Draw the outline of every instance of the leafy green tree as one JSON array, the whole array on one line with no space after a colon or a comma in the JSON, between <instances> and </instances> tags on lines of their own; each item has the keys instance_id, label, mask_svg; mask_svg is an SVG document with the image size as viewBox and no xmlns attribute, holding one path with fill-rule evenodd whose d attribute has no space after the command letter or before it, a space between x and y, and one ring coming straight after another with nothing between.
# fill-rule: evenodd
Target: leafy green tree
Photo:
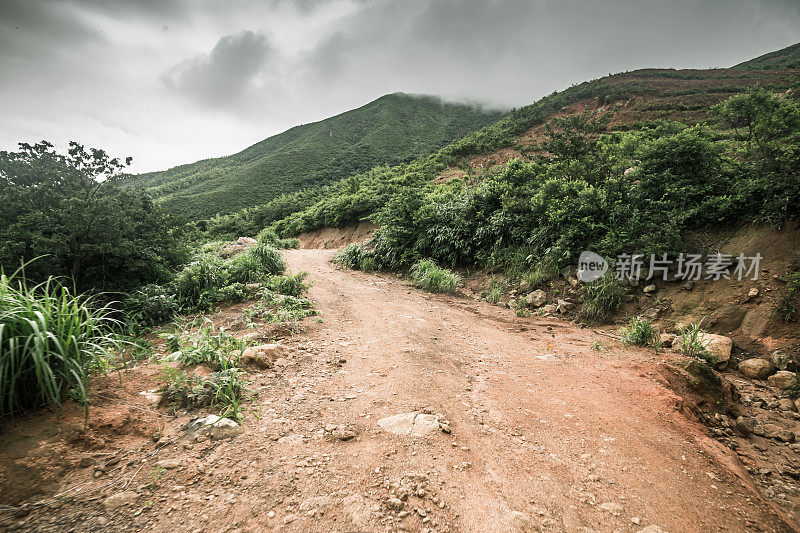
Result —
<instances>
[{"instance_id":1,"label":"leafy green tree","mask_svg":"<svg viewBox=\"0 0 800 533\"><path fill-rule=\"evenodd\" d=\"M582 179L591 184L597 184L608 178L611 173L611 163L600 137L607 129L613 114L609 113L601 115L589 111L585 111L580 114L554 118L546 127L546 138L541 147L548 153L542 158L552 165L555 172L569 179Z\"/></svg>"},{"instance_id":2,"label":"leafy green tree","mask_svg":"<svg viewBox=\"0 0 800 533\"><path fill-rule=\"evenodd\" d=\"M800 128L800 110L796 102L777 95L762 87L752 87L746 92L730 98L712 108L732 128L740 139L746 141L749 152L758 151L765 155L774 149L773 143L777 140L797 132Z\"/></svg>"},{"instance_id":3,"label":"leafy green tree","mask_svg":"<svg viewBox=\"0 0 800 533\"><path fill-rule=\"evenodd\" d=\"M109 157L103 150L86 148L72 141L66 154L58 154L51 143L44 141L33 145L21 143L18 152L0 152L0 266L9 273L24 263L39 256L41 258L25 266L26 278L40 280L52 275L70 277L78 289L127 290L144 283L166 279L170 270L184 259L178 240L176 221L157 207L146 194L132 189L122 190L116 185L129 161Z\"/></svg>"}]
</instances>

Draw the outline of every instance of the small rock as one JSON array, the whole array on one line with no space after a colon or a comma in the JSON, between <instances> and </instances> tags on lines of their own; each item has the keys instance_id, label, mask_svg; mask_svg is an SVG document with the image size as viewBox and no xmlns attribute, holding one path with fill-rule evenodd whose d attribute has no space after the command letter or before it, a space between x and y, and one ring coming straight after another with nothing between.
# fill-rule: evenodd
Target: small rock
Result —
<instances>
[{"instance_id":1,"label":"small rock","mask_svg":"<svg viewBox=\"0 0 800 533\"><path fill-rule=\"evenodd\" d=\"M190 424L190 429L193 429L197 434L209 437L213 439L224 439L234 437L242 433L244 429L238 424L232 420L215 415L210 415L199 419Z\"/></svg>"},{"instance_id":2,"label":"small rock","mask_svg":"<svg viewBox=\"0 0 800 533\"><path fill-rule=\"evenodd\" d=\"M646 294L652 294L656 292L658 287L654 284L649 284L651 285L648 285L643 288L643 292Z\"/></svg>"},{"instance_id":3,"label":"small rock","mask_svg":"<svg viewBox=\"0 0 800 533\"><path fill-rule=\"evenodd\" d=\"M557 304L547 304L540 308L541 312L544 314L553 314L557 312L558 308Z\"/></svg>"},{"instance_id":4,"label":"small rock","mask_svg":"<svg viewBox=\"0 0 800 533\"><path fill-rule=\"evenodd\" d=\"M676 335L671 333L661 333L659 345L661 347L672 347L673 343L676 338Z\"/></svg>"},{"instance_id":5,"label":"small rock","mask_svg":"<svg viewBox=\"0 0 800 533\"><path fill-rule=\"evenodd\" d=\"M518 531L526 532L535 530L532 523L530 518L527 514L520 511L512 511L509 515L508 524L514 529Z\"/></svg>"},{"instance_id":6,"label":"small rock","mask_svg":"<svg viewBox=\"0 0 800 533\"><path fill-rule=\"evenodd\" d=\"M771 362L765 359L755 358L747 359L739 363L738 368L739 372L746 377L753 379L765 379L775 371L775 368Z\"/></svg>"},{"instance_id":7,"label":"small rock","mask_svg":"<svg viewBox=\"0 0 800 533\"><path fill-rule=\"evenodd\" d=\"M547 299L546 294L543 290L539 289L532 292L525 297L525 301L529 307L536 308L542 307L547 303Z\"/></svg>"},{"instance_id":8,"label":"small rock","mask_svg":"<svg viewBox=\"0 0 800 533\"><path fill-rule=\"evenodd\" d=\"M603 502L598 507L603 510L610 513L614 516L620 516L624 509L622 505L612 502Z\"/></svg>"},{"instance_id":9,"label":"small rock","mask_svg":"<svg viewBox=\"0 0 800 533\"><path fill-rule=\"evenodd\" d=\"M557 299L557 306L556 311L559 313L564 314L569 312L573 309L575 305L574 303L564 299Z\"/></svg>"},{"instance_id":10,"label":"small rock","mask_svg":"<svg viewBox=\"0 0 800 533\"><path fill-rule=\"evenodd\" d=\"M390 510L401 511L404 506L404 502L396 497L390 497L386 503L386 507Z\"/></svg>"},{"instance_id":11,"label":"small rock","mask_svg":"<svg viewBox=\"0 0 800 533\"><path fill-rule=\"evenodd\" d=\"M768 383L772 386L779 389L783 390L796 381L796 377L795 373L783 370L781 370L768 377Z\"/></svg>"},{"instance_id":12,"label":"small rock","mask_svg":"<svg viewBox=\"0 0 800 533\"><path fill-rule=\"evenodd\" d=\"M175 469L181 466L184 463L179 459L165 459L157 461L156 465L167 470Z\"/></svg>"},{"instance_id":13,"label":"small rock","mask_svg":"<svg viewBox=\"0 0 800 533\"><path fill-rule=\"evenodd\" d=\"M440 429L439 420L435 415L413 412L409 412L382 418L378 420L378 425L386 431L398 435L414 436L417 437L426 435Z\"/></svg>"},{"instance_id":14,"label":"small rock","mask_svg":"<svg viewBox=\"0 0 800 533\"><path fill-rule=\"evenodd\" d=\"M756 420L751 417L739 416L735 422L735 426L738 431L744 435L748 436L754 433L756 425Z\"/></svg>"},{"instance_id":15,"label":"small rock","mask_svg":"<svg viewBox=\"0 0 800 533\"><path fill-rule=\"evenodd\" d=\"M770 359L772 363L777 369L782 370L787 370L794 367L794 361L785 351L777 350L771 354Z\"/></svg>"},{"instance_id":16,"label":"small rock","mask_svg":"<svg viewBox=\"0 0 800 533\"><path fill-rule=\"evenodd\" d=\"M681 288L688 291L692 291L694 289L695 285L695 281L691 280L688 280L681 285Z\"/></svg>"},{"instance_id":17,"label":"small rock","mask_svg":"<svg viewBox=\"0 0 800 533\"><path fill-rule=\"evenodd\" d=\"M749 300L750 299L756 297L759 293L759 289L755 287L754 287L750 289L747 296Z\"/></svg>"},{"instance_id":18,"label":"small rock","mask_svg":"<svg viewBox=\"0 0 800 533\"><path fill-rule=\"evenodd\" d=\"M356 437L357 433L355 429L348 425L340 426L335 427L331 432L331 437L337 440L343 441L347 441L352 439Z\"/></svg>"}]
</instances>

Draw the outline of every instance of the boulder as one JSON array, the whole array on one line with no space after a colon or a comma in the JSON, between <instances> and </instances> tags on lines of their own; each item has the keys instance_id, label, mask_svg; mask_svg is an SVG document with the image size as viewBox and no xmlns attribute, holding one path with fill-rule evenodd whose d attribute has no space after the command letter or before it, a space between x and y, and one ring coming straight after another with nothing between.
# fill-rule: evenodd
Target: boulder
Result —
<instances>
[{"instance_id":1,"label":"boulder","mask_svg":"<svg viewBox=\"0 0 800 533\"><path fill-rule=\"evenodd\" d=\"M783 370L781 370L768 377L768 383L773 387L783 390L796 381L796 377L795 373Z\"/></svg>"},{"instance_id":2,"label":"boulder","mask_svg":"<svg viewBox=\"0 0 800 533\"><path fill-rule=\"evenodd\" d=\"M775 368L769 360L757 358L750 358L739 363L738 368L739 372L747 378L756 379L765 379L775 371Z\"/></svg>"},{"instance_id":3,"label":"boulder","mask_svg":"<svg viewBox=\"0 0 800 533\"><path fill-rule=\"evenodd\" d=\"M735 426L738 431L743 435L748 436L754 433L756 425L756 420L751 417L739 416L735 422Z\"/></svg>"},{"instance_id":4,"label":"boulder","mask_svg":"<svg viewBox=\"0 0 800 533\"><path fill-rule=\"evenodd\" d=\"M709 353L715 356L719 365L724 365L729 361L733 345L733 341L728 337L721 335L708 333L704 333L701 342L705 348L709 351ZM682 336L676 336L672 346L679 349L682 348Z\"/></svg>"},{"instance_id":5,"label":"boulder","mask_svg":"<svg viewBox=\"0 0 800 533\"><path fill-rule=\"evenodd\" d=\"M541 311L546 314L552 314L557 312L558 308L557 304L548 304L541 307Z\"/></svg>"},{"instance_id":6,"label":"boulder","mask_svg":"<svg viewBox=\"0 0 800 533\"><path fill-rule=\"evenodd\" d=\"M525 297L525 301L529 307L538 308L544 306L547 302L547 298L546 294L543 290L539 289L532 292Z\"/></svg>"},{"instance_id":7,"label":"boulder","mask_svg":"<svg viewBox=\"0 0 800 533\"><path fill-rule=\"evenodd\" d=\"M729 333L738 329L741 325L744 319L747 309L737 305L730 305L719 308L710 315L708 325L710 328L721 333Z\"/></svg>"}]
</instances>

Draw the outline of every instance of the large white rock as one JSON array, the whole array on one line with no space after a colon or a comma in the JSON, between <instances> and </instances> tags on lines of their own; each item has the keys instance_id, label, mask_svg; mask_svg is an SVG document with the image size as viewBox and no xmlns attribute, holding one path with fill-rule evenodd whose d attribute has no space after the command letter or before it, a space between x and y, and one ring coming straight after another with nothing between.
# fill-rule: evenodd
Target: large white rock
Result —
<instances>
[{"instance_id":1,"label":"large white rock","mask_svg":"<svg viewBox=\"0 0 800 533\"><path fill-rule=\"evenodd\" d=\"M224 439L234 437L242 433L244 429L233 420L215 415L209 415L195 421L191 427L199 434L207 435L213 439Z\"/></svg>"},{"instance_id":2,"label":"large white rock","mask_svg":"<svg viewBox=\"0 0 800 533\"><path fill-rule=\"evenodd\" d=\"M439 421L437 417L433 415L414 412L409 412L382 418L378 420L378 425L385 431L398 435L420 437L439 430Z\"/></svg>"}]
</instances>

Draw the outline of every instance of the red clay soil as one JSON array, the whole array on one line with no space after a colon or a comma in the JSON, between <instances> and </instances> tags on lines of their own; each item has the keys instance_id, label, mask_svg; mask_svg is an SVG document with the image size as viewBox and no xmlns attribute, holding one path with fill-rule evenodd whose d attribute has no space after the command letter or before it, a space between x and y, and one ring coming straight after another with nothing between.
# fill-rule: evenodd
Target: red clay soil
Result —
<instances>
[{"instance_id":1,"label":"red clay soil","mask_svg":"<svg viewBox=\"0 0 800 533\"><path fill-rule=\"evenodd\" d=\"M292 270L308 270L321 322L307 319L307 331L287 341L295 353L270 371L249 375L259 395L249 407L261 417L246 416L244 433L226 441L187 440L178 426L189 419L165 417L161 449L149 439L130 434L123 440L95 441L95 451L124 448L125 481L78 497L54 509L36 509L23 516L5 515L8 530L41 531L145 530L178 532L207 531L610 531L638 532L795 531L798 526L759 495L734 453L706 435L706 429L682 414L683 399L670 390L661 376L662 356L650 351L623 347L607 338L560 320L517 317L509 310L457 296L432 295L418 291L396 277L341 270L329 262L334 251L298 250L285 253ZM412 411L442 413L453 433L437 431L421 438L384 433L377 423L379 418ZM76 466L76 448L64 445L55 431L32 438L62 454L62 470L54 484L62 489L82 481L98 488L113 476L92 479L90 469ZM18 421L8 430L20 440L37 420ZM16 461L3 449L3 474ZM391 497L406 491L410 493L402 504ZM601 351L592 347L595 340L606 346ZM127 482L142 464L141 474Z\"/></svg>"}]
</instances>

